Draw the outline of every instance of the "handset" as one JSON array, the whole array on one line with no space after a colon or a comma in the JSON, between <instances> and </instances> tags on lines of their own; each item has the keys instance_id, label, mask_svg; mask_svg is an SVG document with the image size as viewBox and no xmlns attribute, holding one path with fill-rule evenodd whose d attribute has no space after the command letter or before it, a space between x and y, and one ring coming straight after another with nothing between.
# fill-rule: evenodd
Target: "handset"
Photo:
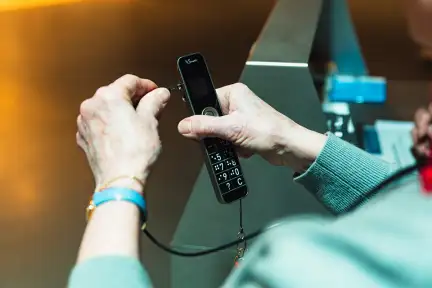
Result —
<instances>
[{"instance_id":1,"label":"handset","mask_svg":"<svg viewBox=\"0 0 432 288\"><path fill-rule=\"evenodd\" d=\"M216 196L219 202L225 204L230 203L243 198L248 194L248 189L242 171L238 157L233 144L227 141L217 138L205 138L200 141L204 154L205 162ZM214 85L204 58L200 53L196 53L180 57L177 61L177 66L181 77L184 96L184 100L188 105L191 111L195 115L206 115L216 117L223 116Z\"/></svg>"}]
</instances>

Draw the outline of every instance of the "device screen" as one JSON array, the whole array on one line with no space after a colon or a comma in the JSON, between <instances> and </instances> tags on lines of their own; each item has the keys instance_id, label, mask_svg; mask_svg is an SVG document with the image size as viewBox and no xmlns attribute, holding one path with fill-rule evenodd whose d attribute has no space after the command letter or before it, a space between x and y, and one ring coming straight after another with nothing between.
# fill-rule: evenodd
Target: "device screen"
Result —
<instances>
[{"instance_id":1,"label":"device screen","mask_svg":"<svg viewBox=\"0 0 432 288\"><path fill-rule=\"evenodd\" d=\"M197 76L198 77L190 79L189 83L190 93L196 97L197 98L201 99L207 96L210 92L211 88L209 87L207 82L205 78Z\"/></svg>"},{"instance_id":2,"label":"device screen","mask_svg":"<svg viewBox=\"0 0 432 288\"><path fill-rule=\"evenodd\" d=\"M218 104L216 92L211 79L207 66L203 57L199 54L192 54L192 55L181 57L178 61L178 67L182 76L184 85L194 113L199 115L203 109L207 107L213 107L218 108Z\"/></svg>"}]
</instances>

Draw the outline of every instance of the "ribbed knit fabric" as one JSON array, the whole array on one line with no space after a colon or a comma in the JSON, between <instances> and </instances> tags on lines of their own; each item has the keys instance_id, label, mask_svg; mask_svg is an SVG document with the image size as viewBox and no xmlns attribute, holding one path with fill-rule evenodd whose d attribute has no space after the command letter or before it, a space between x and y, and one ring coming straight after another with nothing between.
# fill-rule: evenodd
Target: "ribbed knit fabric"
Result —
<instances>
[{"instance_id":1,"label":"ribbed knit fabric","mask_svg":"<svg viewBox=\"0 0 432 288\"><path fill-rule=\"evenodd\" d=\"M298 183L302 185L325 205L327 209L336 214L340 214L349 208L360 199L369 191L393 172L393 166L340 139L331 133L328 133L328 139L324 148L317 159L309 168L306 172L294 179Z\"/></svg>"}]
</instances>

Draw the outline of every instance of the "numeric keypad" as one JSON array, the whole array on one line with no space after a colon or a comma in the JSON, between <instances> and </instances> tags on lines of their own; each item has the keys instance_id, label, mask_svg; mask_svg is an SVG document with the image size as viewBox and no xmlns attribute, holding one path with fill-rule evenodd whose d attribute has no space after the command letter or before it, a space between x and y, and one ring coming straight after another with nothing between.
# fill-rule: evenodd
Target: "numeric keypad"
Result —
<instances>
[{"instance_id":1,"label":"numeric keypad","mask_svg":"<svg viewBox=\"0 0 432 288\"><path fill-rule=\"evenodd\" d=\"M224 140L213 138L209 138L204 141L207 151L212 164L212 168L214 173L216 177L217 182L222 192L223 193L227 193L235 189L245 185L240 165L236 154L230 143Z\"/></svg>"}]
</instances>

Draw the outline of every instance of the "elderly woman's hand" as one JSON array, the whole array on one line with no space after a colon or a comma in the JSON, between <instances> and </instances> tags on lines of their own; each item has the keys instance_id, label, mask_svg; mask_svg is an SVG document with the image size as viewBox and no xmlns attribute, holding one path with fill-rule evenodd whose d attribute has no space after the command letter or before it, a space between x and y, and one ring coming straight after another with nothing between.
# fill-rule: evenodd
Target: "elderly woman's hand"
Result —
<instances>
[{"instance_id":1,"label":"elderly woman's hand","mask_svg":"<svg viewBox=\"0 0 432 288\"><path fill-rule=\"evenodd\" d=\"M124 176L135 177L144 183L149 173L149 169L156 160L161 150L161 145L158 133L158 116L170 98L168 89L158 88L154 82L131 75L125 75L111 84L98 89L94 96L82 103L77 121L78 126L77 143L85 152L94 175L97 187L115 178ZM128 183L129 188L142 192L143 188L139 183Z\"/></svg>"}]
</instances>

